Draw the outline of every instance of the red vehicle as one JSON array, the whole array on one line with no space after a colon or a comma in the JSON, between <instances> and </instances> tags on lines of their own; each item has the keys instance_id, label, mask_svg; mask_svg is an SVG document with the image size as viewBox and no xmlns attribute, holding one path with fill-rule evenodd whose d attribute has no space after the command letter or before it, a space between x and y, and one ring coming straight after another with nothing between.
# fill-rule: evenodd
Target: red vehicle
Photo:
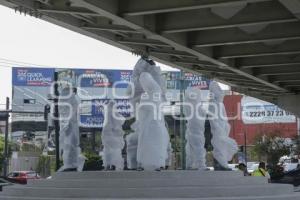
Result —
<instances>
[{"instance_id":1,"label":"red vehicle","mask_svg":"<svg viewBox=\"0 0 300 200\"><path fill-rule=\"evenodd\" d=\"M13 183L23 184L27 184L28 179L29 180L40 179L40 176L34 171L16 171L9 173L7 177L7 180Z\"/></svg>"}]
</instances>

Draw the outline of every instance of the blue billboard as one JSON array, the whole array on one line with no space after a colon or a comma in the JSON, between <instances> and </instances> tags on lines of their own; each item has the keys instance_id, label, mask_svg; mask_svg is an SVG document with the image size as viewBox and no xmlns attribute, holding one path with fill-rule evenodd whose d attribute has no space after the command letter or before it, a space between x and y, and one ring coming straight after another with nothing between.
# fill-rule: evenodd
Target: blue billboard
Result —
<instances>
[{"instance_id":1,"label":"blue billboard","mask_svg":"<svg viewBox=\"0 0 300 200\"><path fill-rule=\"evenodd\" d=\"M12 80L13 86L42 86L42 87L46 86L50 86L54 80L54 68L13 68L12 71Z\"/></svg>"},{"instance_id":2,"label":"blue billboard","mask_svg":"<svg viewBox=\"0 0 300 200\"><path fill-rule=\"evenodd\" d=\"M132 74L132 70L107 70L87 69L76 69L75 72L77 79L77 84L81 87L106 87L110 88L114 87L117 88L126 88L127 86L126 82L130 82ZM121 83L116 84L114 83L119 82Z\"/></svg>"},{"instance_id":3,"label":"blue billboard","mask_svg":"<svg viewBox=\"0 0 300 200\"><path fill-rule=\"evenodd\" d=\"M13 68L12 73L12 78L13 86L31 86L40 87L39 90L46 90L46 86L50 87L54 80L54 76L55 72L58 72L58 79L63 80L67 77L70 79L74 80L78 87L86 88L93 96L100 92L96 88L108 88L109 91L112 88L119 88L118 92L124 92L128 85L132 78L132 70L95 69L65 69L43 68ZM87 106L89 111L80 115L81 126L100 128L103 126L104 118L103 112L104 106L108 103L109 99L95 99L90 101L90 105ZM170 93L175 94L179 93L181 85L181 73L178 71L163 71L162 74L166 80L166 86ZM207 90L209 86L210 80L200 76L189 73L184 73L184 77L183 88L192 87L196 87L200 89ZM130 107L128 99L116 99L118 112L125 117L130 117ZM26 97L17 97L13 96L13 102L15 99L15 105L21 104L18 100ZM34 98L40 98L41 94L37 94ZM46 92L42 95L48 94L49 87ZM42 103L43 100L36 99ZM28 95L32 97L32 94ZM47 96L43 97L47 99ZM82 101L86 101L83 98Z\"/></svg>"},{"instance_id":4,"label":"blue billboard","mask_svg":"<svg viewBox=\"0 0 300 200\"><path fill-rule=\"evenodd\" d=\"M110 99L95 99L91 101L92 106L91 113L90 115L82 115L80 116L80 120L81 126L86 127L97 128L101 128L103 127L104 119L104 108L108 103ZM126 118L126 117L130 117L130 111L131 108L129 104L129 100L127 99L115 99L116 105L116 107L119 113Z\"/></svg>"}]
</instances>

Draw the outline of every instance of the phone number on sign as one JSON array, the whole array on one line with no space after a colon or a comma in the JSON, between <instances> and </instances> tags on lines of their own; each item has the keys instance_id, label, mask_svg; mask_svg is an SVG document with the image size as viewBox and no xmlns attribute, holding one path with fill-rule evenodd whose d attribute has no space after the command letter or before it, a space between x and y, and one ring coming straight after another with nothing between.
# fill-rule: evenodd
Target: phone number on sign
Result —
<instances>
[{"instance_id":1,"label":"phone number on sign","mask_svg":"<svg viewBox=\"0 0 300 200\"><path fill-rule=\"evenodd\" d=\"M291 113L286 111L281 110L278 110L274 111L254 111L246 112L245 115L249 117L265 117L280 116L287 116L292 115Z\"/></svg>"}]
</instances>

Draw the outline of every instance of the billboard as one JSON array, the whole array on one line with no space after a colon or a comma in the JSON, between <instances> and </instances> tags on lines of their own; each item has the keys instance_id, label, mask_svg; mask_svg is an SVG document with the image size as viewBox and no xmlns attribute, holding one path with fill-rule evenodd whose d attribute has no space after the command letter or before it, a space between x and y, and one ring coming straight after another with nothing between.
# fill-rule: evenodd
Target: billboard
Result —
<instances>
[{"instance_id":1,"label":"billboard","mask_svg":"<svg viewBox=\"0 0 300 200\"><path fill-rule=\"evenodd\" d=\"M38 68L13 68L12 74L13 80L13 111L32 111L43 112L44 107L48 100L48 94L52 91L50 87L54 80L54 73L58 72L58 80L70 82L71 81L83 90L77 90L78 94L82 101L80 111L80 117L81 126L98 128L102 127L104 121L103 108L108 102L110 98L113 98L113 93L116 92L119 96L116 100L119 112L125 117L130 117L130 108L128 99L121 97L126 95L126 89L132 77L132 70L100 69L90 69ZM163 71L162 74L166 80L167 92L170 94L168 100L171 101L179 101L179 92L181 85L180 77L181 73L178 71ZM211 81L201 76L195 75L191 73L184 73L184 88L191 87L196 87L207 91L210 82ZM28 121L37 119L33 116L28 116ZM27 103L28 100L34 102L34 104ZM15 118L16 121L23 118Z\"/></svg>"},{"instance_id":2,"label":"billboard","mask_svg":"<svg viewBox=\"0 0 300 200\"><path fill-rule=\"evenodd\" d=\"M273 104L253 98L253 97L244 96L241 100L241 107L242 119L245 124L251 124L272 123L292 123L296 122L296 119L294 115L289 112L284 110Z\"/></svg>"},{"instance_id":3,"label":"billboard","mask_svg":"<svg viewBox=\"0 0 300 200\"><path fill-rule=\"evenodd\" d=\"M80 122L82 127L88 127L99 128L103 127L104 119L104 113L105 107L108 103L110 99L95 99L91 101L86 104L90 104L90 112L85 114L81 113L80 118ZM130 117L131 109L128 99L115 99L117 111L123 116L126 118L126 117Z\"/></svg>"},{"instance_id":4,"label":"billboard","mask_svg":"<svg viewBox=\"0 0 300 200\"><path fill-rule=\"evenodd\" d=\"M184 77L183 88L185 89L189 87L196 87L200 89L207 90L208 90L209 86L210 80L206 78L201 76L186 72L185 74L184 72ZM163 71L162 74L166 80L166 85L167 89L169 89L180 90L181 86L181 73L177 71L171 71L173 72L167 71Z\"/></svg>"},{"instance_id":5,"label":"billboard","mask_svg":"<svg viewBox=\"0 0 300 200\"><path fill-rule=\"evenodd\" d=\"M107 70L87 69L77 69L76 68L75 73L77 77L77 84L81 87L106 87L110 88L114 87L119 88L126 88L127 84L124 82L130 82L132 74L132 70ZM115 84L117 82L123 82L125 83Z\"/></svg>"},{"instance_id":6,"label":"billboard","mask_svg":"<svg viewBox=\"0 0 300 200\"><path fill-rule=\"evenodd\" d=\"M37 86L42 87L51 85L54 79L54 69L52 68L13 68L12 71L12 80L13 86Z\"/></svg>"}]
</instances>

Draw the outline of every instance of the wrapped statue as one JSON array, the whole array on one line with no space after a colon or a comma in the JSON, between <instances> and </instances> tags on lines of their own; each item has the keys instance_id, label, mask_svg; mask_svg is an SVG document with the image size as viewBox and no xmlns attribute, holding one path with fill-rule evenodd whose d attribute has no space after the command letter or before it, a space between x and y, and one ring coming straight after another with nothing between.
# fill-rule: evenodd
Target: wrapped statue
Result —
<instances>
[{"instance_id":1,"label":"wrapped statue","mask_svg":"<svg viewBox=\"0 0 300 200\"><path fill-rule=\"evenodd\" d=\"M122 155L122 150L124 147L124 141L123 137L124 135L124 131L122 130L122 126L125 120L124 117L119 114L115 106L114 107L115 103L114 101L110 101L107 106L106 108L104 125L102 133L102 141L104 148L103 152L104 154L103 160L104 162L104 166L105 166L107 170L123 170L124 166L124 161Z\"/></svg>"},{"instance_id":2,"label":"wrapped statue","mask_svg":"<svg viewBox=\"0 0 300 200\"><path fill-rule=\"evenodd\" d=\"M209 88L211 95L211 102L209 106L209 118L211 129L212 136L213 154L214 157L220 166L220 170L224 170L228 169L228 161L232 160L234 154L238 151L238 147L236 141L229 137L230 129L230 125L228 122L227 116L223 101L225 95L223 90L220 87L217 82L213 81L210 85Z\"/></svg>"},{"instance_id":3,"label":"wrapped statue","mask_svg":"<svg viewBox=\"0 0 300 200\"><path fill-rule=\"evenodd\" d=\"M205 129L205 125L206 111L202 108L202 103L204 100L201 94L201 90L196 88L187 88L185 95L185 101L186 105L184 107L184 115L190 119L187 120L185 137L186 139L186 144L185 148L186 152L186 165L187 169L206 169L206 160L205 139L204 133Z\"/></svg>"},{"instance_id":4,"label":"wrapped statue","mask_svg":"<svg viewBox=\"0 0 300 200\"><path fill-rule=\"evenodd\" d=\"M137 127L137 122L135 122L131 127L134 131L134 132L126 136L126 141L127 163L127 168L133 170L134 170L138 168L137 157L138 138Z\"/></svg>"},{"instance_id":5,"label":"wrapped statue","mask_svg":"<svg viewBox=\"0 0 300 200\"><path fill-rule=\"evenodd\" d=\"M76 90L72 88L72 84L62 84L62 89L60 94L59 103L60 125L60 149L62 153L63 162L63 166L61 167L59 171L82 171L85 161L85 157L81 155L80 140L79 130L78 113L78 109L80 101L76 94Z\"/></svg>"},{"instance_id":6,"label":"wrapped statue","mask_svg":"<svg viewBox=\"0 0 300 200\"><path fill-rule=\"evenodd\" d=\"M156 66L148 60L140 59L135 66L133 73L133 78L134 88L130 88L130 92L133 93L131 100L131 102L136 112L136 122L137 124L136 131L138 135L137 158L137 162L140 166L142 168L146 170L158 170L166 165L166 161L168 157L168 153L167 150L169 142L169 136L166 128L161 105L165 99L165 84L161 74L160 68Z\"/></svg>"},{"instance_id":7,"label":"wrapped statue","mask_svg":"<svg viewBox=\"0 0 300 200\"><path fill-rule=\"evenodd\" d=\"M165 165L165 169L168 169L171 165L172 167L172 160L173 162L172 158L173 160L172 156L173 150L171 142L169 142L167 150L167 157Z\"/></svg>"}]
</instances>

